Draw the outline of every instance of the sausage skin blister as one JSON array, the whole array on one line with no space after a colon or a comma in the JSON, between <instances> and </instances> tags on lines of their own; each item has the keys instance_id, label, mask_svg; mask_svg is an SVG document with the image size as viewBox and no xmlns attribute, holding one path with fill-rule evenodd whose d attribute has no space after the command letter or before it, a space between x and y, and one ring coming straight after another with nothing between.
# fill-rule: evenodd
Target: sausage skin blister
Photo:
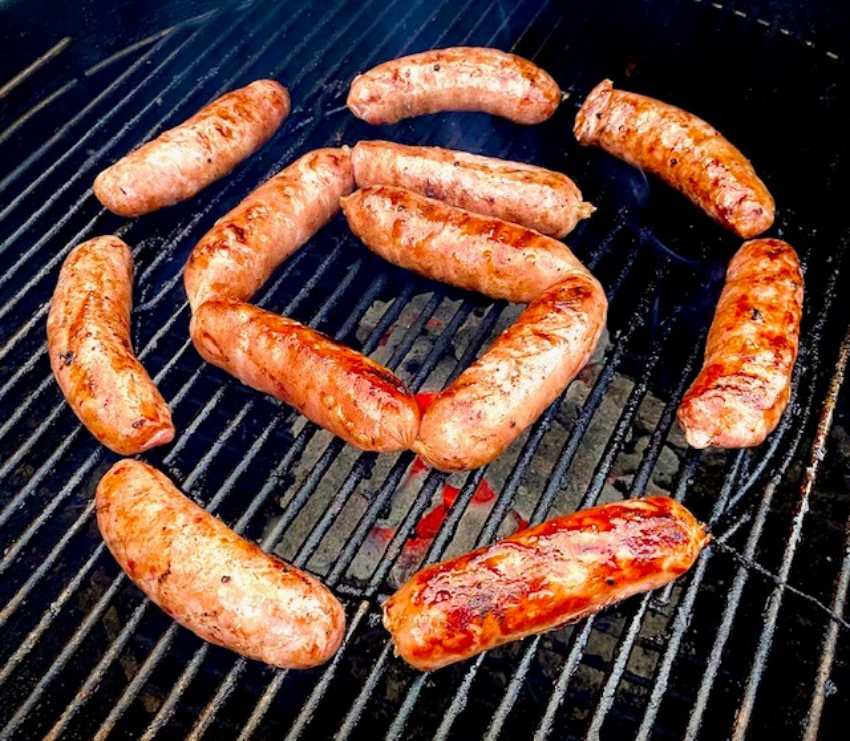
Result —
<instances>
[{"instance_id":1,"label":"sausage skin blister","mask_svg":"<svg viewBox=\"0 0 850 741\"><path fill-rule=\"evenodd\" d=\"M423 52L385 62L354 78L346 103L353 114L373 125L395 123L406 118L446 111L479 111L506 118L518 124L538 124L552 116L561 101L561 91L552 77L533 63L521 57L492 48L470 47L454 47Z\"/></svg>"},{"instance_id":2,"label":"sausage skin blister","mask_svg":"<svg viewBox=\"0 0 850 741\"><path fill-rule=\"evenodd\" d=\"M98 175L93 188L95 196L107 209L122 216L135 217L186 200L233 170L237 165L256 151L275 133L290 112L290 100L286 88L272 80L260 80L221 96L182 124L165 132L124 157Z\"/></svg>"},{"instance_id":3,"label":"sausage skin blister","mask_svg":"<svg viewBox=\"0 0 850 741\"><path fill-rule=\"evenodd\" d=\"M307 153L255 190L236 207L216 222L212 229L203 236L191 253L184 272L184 284L193 311L204 301L211 298L249 299L265 282L279 265L319 230L338 211L340 197L353 191L353 179L350 150L345 147L338 149L319 149Z\"/></svg>"},{"instance_id":4,"label":"sausage skin blister","mask_svg":"<svg viewBox=\"0 0 850 741\"><path fill-rule=\"evenodd\" d=\"M436 147L409 146L385 141L360 141L352 149L352 161L356 185L360 188L376 185L386 185L404 188L466 210L520 224L544 234L559 238L573 230L579 220L589 217L595 209L591 204L583 201L580 190L567 175L536 166Z\"/></svg>"},{"instance_id":5,"label":"sausage skin blister","mask_svg":"<svg viewBox=\"0 0 850 741\"><path fill-rule=\"evenodd\" d=\"M419 411L415 399L392 372L365 356L297 322L245 303L213 300L203 303L193 316L191 330L194 343L200 354L209 362L227 371L249 386L272 395L293 407L313 421L357 447L366 450L389 452L407 449L414 443L419 423Z\"/></svg>"},{"instance_id":6,"label":"sausage skin blister","mask_svg":"<svg viewBox=\"0 0 850 741\"><path fill-rule=\"evenodd\" d=\"M682 109L642 95L614 89L610 80L604 80L591 91L576 117L574 133L580 144L597 146L635 166L653 173L681 192L723 226L744 238L756 236L772 225L775 213L774 200L747 158L708 123Z\"/></svg>"},{"instance_id":7,"label":"sausage skin blister","mask_svg":"<svg viewBox=\"0 0 850 741\"><path fill-rule=\"evenodd\" d=\"M604 505L556 518L459 557L421 570L383 604L383 621L392 636L397 654L418 670L431 671L523 637L548 631L578 620L637 593L655 589L675 579L689 569L708 540L707 532L688 510L671 498L656 496Z\"/></svg>"},{"instance_id":8,"label":"sausage skin blister","mask_svg":"<svg viewBox=\"0 0 850 741\"><path fill-rule=\"evenodd\" d=\"M79 419L99 442L120 454L131 455L170 442L175 434L168 405L133 352L130 339L132 296L133 260L129 247L116 236L103 236L86 241L72 250L63 264L50 306L47 323L48 352L53 373L67 401Z\"/></svg>"},{"instance_id":9,"label":"sausage skin blister","mask_svg":"<svg viewBox=\"0 0 850 741\"><path fill-rule=\"evenodd\" d=\"M326 662L340 646L345 627L344 609L330 591L313 577L273 556L243 538L182 494L163 473L141 462L127 459L116 462L100 481L96 493L97 524L109 550L132 581L169 616L205 640L251 658L282 668L309 668Z\"/></svg>"},{"instance_id":10,"label":"sausage skin blister","mask_svg":"<svg viewBox=\"0 0 850 741\"><path fill-rule=\"evenodd\" d=\"M448 284L475 291L494 298L523 303L531 302L545 290L575 272L587 272L582 264L563 243L513 223L463 210L404 189L387 186L373 186L358 190L342 200L342 207L351 229L369 249L395 264Z\"/></svg>"},{"instance_id":11,"label":"sausage skin blister","mask_svg":"<svg viewBox=\"0 0 850 741\"><path fill-rule=\"evenodd\" d=\"M605 324L608 301L602 287L585 268L540 294L484 354L434 399L423 415L417 440L413 448L429 464L443 471L468 470L482 466L496 458L556 399L587 362L597 343Z\"/></svg>"},{"instance_id":12,"label":"sausage skin blister","mask_svg":"<svg viewBox=\"0 0 850 741\"><path fill-rule=\"evenodd\" d=\"M786 242L774 239L759 239L745 242L730 262L725 282L707 339L703 368L683 398L678 411L678 418L690 445L697 448L712 446L727 448L751 447L761 444L777 425L789 399L794 365L797 357L804 288L799 261L793 248Z\"/></svg>"}]
</instances>

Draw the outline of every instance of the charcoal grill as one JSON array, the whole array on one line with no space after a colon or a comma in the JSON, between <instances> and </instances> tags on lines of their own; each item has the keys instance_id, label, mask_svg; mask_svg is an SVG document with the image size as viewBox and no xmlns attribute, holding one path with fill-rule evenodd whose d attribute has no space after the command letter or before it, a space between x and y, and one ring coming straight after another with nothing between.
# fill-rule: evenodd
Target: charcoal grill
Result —
<instances>
[{"instance_id":1,"label":"charcoal grill","mask_svg":"<svg viewBox=\"0 0 850 741\"><path fill-rule=\"evenodd\" d=\"M133 38L94 61L74 52L74 36L21 60L0 93L0 398L3 404L0 521L0 723L3 737L418 738L787 738L844 738L850 702L850 634L846 601L850 571L847 405L842 383L849 356L846 252L850 235L842 209L846 178L846 62L837 49L741 2L612 3L363 0L360 4L252 3L225 7ZM421 468L410 454L382 456L355 451L278 404L203 363L188 341L188 311L179 274L190 249L216 218L283 165L310 148L378 138L439 145L543 164L570 173L600 210L566 240L604 283L610 302L609 334L585 371L506 455L483 470L451 477ZM171 446L145 454L202 504L243 534L324 579L346 604L349 626L343 646L330 664L312 671L275 671L204 643L163 615L123 576L99 538L93 519L92 490L114 458L80 428L51 377L43 340L47 305L62 259L80 240L111 231L133 245L136 264L134 343L172 407L179 437ZM797 246L806 269L806 312L792 401L777 431L756 451L688 451L673 421L678 401L697 369L725 263L739 243L662 185L596 151L578 148L569 131L581 97L603 76L702 114L751 156L780 204L775 233ZM689 574L668 588L629 600L595 617L426 676L394 659L378 605L412 569L554 514L651 491L671 493L710 525L717 538ZM335 220L280 269L261 293L260 304L308 323L388 364L415 390L438 389L463 369L518 310L418 278L374 258ZM265 75L278 78L290 88L295 110L273 140L251 160L189 202L129 223L104 211L89 192L95 173L132 147L229 89ZM356 72L404 53L457 44L497 46L536 59L571 95L551 121L528 129L476 114L446 114L375 129L353 118L343 107L348 84Z\"/></svg>"}]
</instances>

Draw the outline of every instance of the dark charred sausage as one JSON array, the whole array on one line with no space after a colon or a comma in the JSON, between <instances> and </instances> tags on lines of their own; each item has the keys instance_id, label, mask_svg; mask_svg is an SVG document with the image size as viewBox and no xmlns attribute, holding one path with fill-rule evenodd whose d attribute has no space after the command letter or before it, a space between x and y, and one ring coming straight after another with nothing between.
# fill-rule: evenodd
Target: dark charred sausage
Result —
<instances>
[{"instance_id":1,"label":"dark charred sausage","mask_svg":"<svg viewBox=\"0 0 850 741\"><path fill-rule=\"evenodd\" d=\"M384 141L361 141L352 149L352 160L356 185L360 188L377 185L390 185L410 190L466 210L516 223L557 238L563 237L573 229L578 221L591 215L595 208L584 200L578 188L566 175L540 167L436 147L415 147Z\"/></svg>"},{"instance_id":2,"label":"dark charred sausage","mask_svg":"<svg viewBox=\"0 0 850 741\"><path fill-rule=\"evenodd\" d=\"M213 182L226 175L273 136L290 111L290 100L286 88L272 80L261 80L219 97L182 124L165 132L124 157L98 175L94 184L94 194L107 209L122 216L135 217L188 199Z\"/></svg>"},{"instance_id":3,"label":"dark charred sausage","mask_svg":"<svg viewBox=\"0 0 850 741\"><path fill-rule=\"evenodd\" d=\"M309 668L326 662L338 649L345 630L344 609L330 591L311 576L273 556L243 538L183 495L161 472L141 462L126 459L116 463L101 480L96 491L96 512L99 529L110 551L133 582L172 618L205 640L251 658L282 668Z\"/></svg>"},{"instance_id":4,"label":"dark charred sausage","mask_svg":"<svg viewBox=\"0 0 850 741\"><path fill-rule=\"evenodd\" d=\"M673 499L657 496L608 504L554 519L457 558L427 567L416 574L383 605L384 625L391 633L397 654L418 670L432 671L498 646L574 622L635 594L661 587L690 569L709 536L690 512Z\"/></svg>"},{"instance_id":5,"label":"dark charred sausage","mask_svg":"<svg viewBox=\"0 0 850 741\"><path fill-rule=\"evenodd\" d=\"M207 361L229 372L247 385L281 399L313 421L361 449L387 452L406 449L414 442L419 422L419 412L415 399L392 372L366 357L297 322L244 303L212 300L203 303L193 316L191 328L194 345Z\"/></svg>"},{"instance_id":6,"label":"dark charred sausage","mask_svg":"<svg viewBox=\"0 0 850 741\"><path fill-rule=\"evenodd\" d=\"M793 369L797 355L803 303L803 279L796 253L788 243L774 239L759 239L745 242L729 264L725 283L708 336L703 368L685 395L678 411L678 417L690 445L697 448L712 446L727 448L751 447L761 444L778 423L789 399Z\"/></svg>"},{"instance_id":7,"label":"dark charred sausage","mask_svg":"<svg viewBox=\"0 0 850 741\"><path fill-rule=\"evenodd\" d=\"M131 251L123 241L113 236L101 236L76 246L65 260L51 301L47 324L48 350L52 370L66 399L77 416L97 440L114 451L125 455L134 454L171 441L175 434L168 405L133 352L130 339L133 263Z\"/></svg>"},{"instance_id":8,"label":"dark charred sausage","mask_svg":"<svg viewBox=\"0 0 850 741\"><path fill-rule=\"evenodd\" d=\"M680 191L722 225L744 238L752 237L768 229L774 221L775 207L773 198L745 156L706 122L681 109L645 96L614 89L610 80L604 80L591 91L576 117L574 132L580 144L595 144L633 165L652 172Z\"/></svg>"},{"instance_id":9,"label":"dark charred sausage","mask_svg":"<svg viewBox=\"0 0 850 741\"><path fill-rule=\"evenodd\" d=\"M342 200L342 206L350 227L368 248L395 264L434 279L492 297L523 303L531 302L545 290L573 273L588 271L563 243L516 224L469 212L403 189L386 186L375 186L361 189Z\"/></svg>"},{"instance_id":10,"label":"dark charred sausage","mask_svg":"<svg viewBox=\"0 0 850 741\"><path fill-rule=\"evenodd\" d=\"M353 114L371 124L391 124L406 118L446 111L480 111L503 117L521 124L537 124L549 118L556 110L561 100L560 89L552 77L533 63L521 57L492 48L456 47L419 53L386 62L356 77L352 83L347 102Z\"/></svg>"}]
</instances>

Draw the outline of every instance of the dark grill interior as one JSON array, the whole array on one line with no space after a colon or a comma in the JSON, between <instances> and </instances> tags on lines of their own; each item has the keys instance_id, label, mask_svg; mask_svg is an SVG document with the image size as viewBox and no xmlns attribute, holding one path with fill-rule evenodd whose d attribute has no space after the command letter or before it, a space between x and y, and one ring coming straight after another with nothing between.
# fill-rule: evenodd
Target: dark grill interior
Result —
<instances>
[{"instance_id":1,"label":"dark grill interior","mask_svg":"<svg viewBox=\"0 0 850 741\"><path fill-rule=\"evenodd\" d=\"M641 3L540 4L537 0L417 3L364 1L358 4L249 4L207 13L83 70L63 66L64 47L0 94L0 336L2 439L0 718L4 736L133 737L281 738L716 738L753 736L838 738L850 706L850 651L845 599L850 575L847 406L840 389L847 358L847 224L843 206L846 60L737 4L681 1L659 12ZM202 362L190 344L181 270L190 249L215 220L264 179L306 150L365 138L436 144L542 164L571 174L600 211L565 240L601 279L610 299L609 336L582 375L507 454L484 470L449 477L417 467L411 454L378 457L353 450L292 412ZM93 487L114 459L78 425L50 374L43 335L47 306L62 259L82 239L112 231L132 245L136 261L134 344L172 407L178 434L175 444L145 455L204 506L248 537L320 576L345 601L350 630L332 663L307 672L277 672L206 644L171 622L124 577L100 540L93 518ZM672 192L598 151L579 149L571 136L572 118L584 94L602 77L694 110L716 125L751 157L779 203L776 233L796 246L806 265L806 313L792 404L778 429L759 450L706 453L687 450L673 420L678 401L696 370L726 261L739 244ZM692 571L669 588L633 599L571 627L518 643L431 675L416 674L395 658L379 617L379 603L419 564L454 554L551 515L646 492L670 492L710 525L720 542L705 551ZM382 262L358 244L338 217L280 269L262 292L260 304L305 322L385 362L416 390L438 389L463 369L518 310L418 278ZM106 164L228 89L267 75L290 88L295 110L269 145L230 176L187 203L129 223L104 211L89 192L92 179ZM377 129L355 119L343 108L348 84L355 73L397 55L447 45L492 45L533 58L573 94L551 121L528 129L476 114L448 114Z\"/></svg>"}]
</instances>

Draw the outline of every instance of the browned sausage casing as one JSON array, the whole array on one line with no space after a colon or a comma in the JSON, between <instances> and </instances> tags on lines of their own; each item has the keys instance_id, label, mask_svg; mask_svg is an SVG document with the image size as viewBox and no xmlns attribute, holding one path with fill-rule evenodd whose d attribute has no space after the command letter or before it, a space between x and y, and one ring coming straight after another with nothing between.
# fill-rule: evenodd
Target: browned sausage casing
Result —
<instances>
[{"instance_id":1,"label":"browned sausage casing","mask_svg":"<svg viewBox=\"0 0 850 741\"><path fill-rule=\"evenodd\" d=\"M48 351L53 372L66 399L77 416L97 440L114 451L126 455L138 453L155 446L170 442L175 434L168 405L132 351L130 339L133 263L131 251L123 241L113 236L101 236L80 244L68 256L63 264L50 306L47 323Z\"/></svg>"},{"instance_id":2,"label":"browned sausage casing","mask_svg":"<svg viewBox=\"0 0 850 741\"><path fill-rule=\"evenodd\" d=\"M586 363L595 347L605 323L608 302L597 280L585 271L570 276L538 297L477 361L435 398L422 417L418 438L413 447L430 465L445 471L473 469L490 462L505 450L558 396Z\"/></svg>"},{"instance_id":3,"label":"browned sausage casing","mask_svg":"<svg viewBox=\"0 0 850 741\"><path fill-rule=\"evenodd\" d=\"M560 238L572 231L578 221L591 215L595 207L583 201L580 190L567 175L540 167L436 147L409 146L385 141L361 141L352 149L352 160L356 185L360 188L376 185L388 185L404 188L473 212L495 217L531 228L544 234Z\"/></svg>"},{"instance_id":4,"label":"browned sausage casing","mask_svg":"<svg viewBox=\"0 0 850 741\"><path fill-rule=\"evenodd\" d=\"M549 118L556 110L561 100L560 89L552 77L533 63L521 57L492 48L456 47L419 53L388 61L354 78L346 104L354 115L374 125L395 123L406 118L445 111L480 111L503 117L520 124L537 124Z\"/></svg>"},{"instance_id":5,"label":"browned sausage casing","mask_svg":"<svg viewBox=\"0 0 850 741\"><path fill-rule=\"evenodd\" d=\"M339 207L340 197L352 192L353 184L350 150L345 147L338 149L320 149L307 153L255 190L236 207L216 222L195 247L187 263L184 274L184 283L191 307L195 309L208 298L230 298L236 300L247 300L259 289L282 262L303 244L335 214Z\"/></svg>"},{"instance_id":6,"label":"browned sausage casing","mask_svg":"<svg viewBox=\"0 0 850 741\"><path fill-rule=\"evenodd\" d=\"M587 271L563 243L513 223L463 210L404 189L387 186L373 186L358 190L342 200L342 207L351 229L369 249L395 264L434 279L492 297L522 303L529 303L548 288L576 271Z\"/></svg>"},{"instance_id":7,"label":"browned sausage casing","mask_svg":"<svg viewBox=\"0 0 850 741\"><path fill-rule=\"evenodd\" d=\"M135 217L188 199L213 182L228 174L241 162L257 150L274 134L290 111L290 100L286 88L272 80L260 80L218 98L182 124L165 132L124 157L98 175L94 183L94 194L107 209L122 216Z\"/></svg>"},{"instance_id":8,"label":"browned sausage casing","mask_svg":"<svg viewBox=\"0 0 850 741\"><path fill-rule=\"evenodd\" d=\"M324 663L336 652L345 631L344 609L330 591L310 575L261 550L188 499L161 472L141 462L126 459L115 463L99 483L96 494L97 523L105 542L121 567L138 587L172 618L205 640L280 668L308 668Z\"/></svg>"},{"instance_id":9,"label":"browned sausage casing","mask_svg":"<svg viewBox=\"0 0 850 741\"><path fill-rule=\"evenodd\" d=\"M418 670L431 671L525 636L541 633L578 620L637 593L654 589L675 579L691 567L709 536L689 511L673 499L657 496L609 504L559 517L452 560L427 567L416 574L383 605L384 625L391 632L397 654Z\"/></svg>"},{"instance_id":10,"label":"browned sausage casing","mask_svg":"<svg viewBox=\"0 0 850 741\"><path fill-rule=\"evenodd\" d=\"M685 395L678 411L678 417L690 445L697 448L712 446L727 448L751 447L761 444L778 423L789 399L793 369L797 354L803 303L803 279L796 253L788 243L774 239L759 239L744 243L729 264L725 283L707 339L703 368Z\"/></svg>"},{"instance_id":11,"label":"browned sausage casing","mask_svg":"<svg viewBox=\"0 0 850 741\"><path fill-rule=\"evenodd\" d=\"M212 300L203 303L193 316L191 330L194 343L201 355L209 362L227 371L251 387L272 395L293 407L313 421L361 449L387 452L407 449L414 442L419 422L419 412L415 399L392 372L365 356L297 322L244 303Z\"/></svg>"},{"instance_id":12,"label":"browned sausage casing","mask_svg":"<svg viewBox=\"0 0 850 741\"><path fill-rule=\"evenodd\" d=\"M752 237L768 229L773 222L775 211L774 199L757 175L748 159L708 123L681 109L642 95L613 89L611 80L604 80L591 91L576 118L574 132L580 144L595 144L633 165L652 172L683 193L722 225L744 238Z\"/></svg>"}]
</instances>

